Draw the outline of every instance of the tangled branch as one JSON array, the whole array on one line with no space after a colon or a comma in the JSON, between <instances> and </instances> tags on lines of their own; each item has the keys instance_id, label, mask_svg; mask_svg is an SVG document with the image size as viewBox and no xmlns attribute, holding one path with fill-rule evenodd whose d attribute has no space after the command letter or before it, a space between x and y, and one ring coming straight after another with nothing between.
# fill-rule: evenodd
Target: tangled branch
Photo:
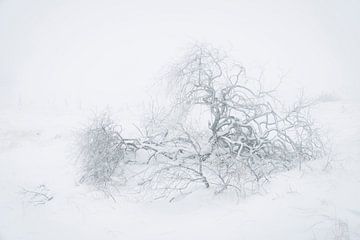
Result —
<instances>
[{"instance_id":1,"label":"tangled branch","mask_svg":"<svg viewBox=\"0 0 360 240\"><path fill-rule=\"evenodd\" d=\"M271 174L298 166L303 162L315 159L323 154L324 148L318 131L311 120L308 110L311 105L302 99L291 108L286 111L280 108L270 91L264 91L261 84L254 85L246 75L245 68L233 62L221 51L196 45L185 58L174 66L169 76L169 84L172 88L175 102L170 111L160 119L152 115L144 130L142 138L124 139L107 117L99 120L85 131L81 142L83 143L84 171L83 181L99 186L113 181L114 175L121 165L123 169L129 166L129 161L143 168L136 176L138 185L146 189L153 189L159 197L168 197L175 193L184 193L192 190L197 186L214 187L218 193L230 188L242 193L248 184L266 182ZM196 107L201 107L209 115L207 128L197 129L187 123L196 113ZM138 150L147 153L147 161L141 161L135 157ZM173 112L179 113L179 108L182 112L181 121L176 122L170 117ZM167 121L172 124L162 124ZM160 121L163 127L158 127ZM129 159L129 153L134 157Z\"/></svg>"}]
</instances>

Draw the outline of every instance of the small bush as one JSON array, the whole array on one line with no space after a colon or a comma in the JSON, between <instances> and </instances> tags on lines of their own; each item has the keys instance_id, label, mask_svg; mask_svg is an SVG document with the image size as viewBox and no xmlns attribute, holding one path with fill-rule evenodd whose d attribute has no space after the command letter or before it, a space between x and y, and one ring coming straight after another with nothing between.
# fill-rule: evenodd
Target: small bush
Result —
<instances>
[{"instance_id":1,"label":"small bush","mask_svg":"<svg viewBox=\"0 0 360 240\"><path fill-rule=\"evenodd\" d=\"M81 130L78 136L78 144L80 153L81 177L80 182L94 186L99 189L106 190L109 186L109 184L114 184L124 183L125 179L123 175L123 169L120 167L123 165L126 148L117 126L110 117L108 113L104 113L94 117L92 121L88 126Z\"/></svg>"}]
</instances>

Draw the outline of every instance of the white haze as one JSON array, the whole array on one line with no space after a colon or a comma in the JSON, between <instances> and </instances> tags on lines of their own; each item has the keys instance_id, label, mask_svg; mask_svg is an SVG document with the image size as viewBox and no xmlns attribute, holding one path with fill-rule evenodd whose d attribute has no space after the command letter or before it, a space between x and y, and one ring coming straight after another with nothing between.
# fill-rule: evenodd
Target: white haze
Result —
<instances>
[{"instance_id":1,"label":"white haze","mask_svg":"<svg viewBox=\"0 0 360 240\"><path fill-rule=\"evenodd\" d=\"M183 53L189 45L195 42L205 42L223 48L248 68L255 76L264 70L264 80L268 86L277 84L281 78L282 84L279 90L283 97L290 97L298 95L299 89L304 89L307 95L312 96L325 92L334 93L344 98L355 98L360 89L359 81L360 29L360 2L356 1L192 1L109 1L89 1L1 0L0 6L0 105L19 104L53 105L82 104L104 106L135 105L145 101L150 95L148 89L161 74L165 66Z\"/></svg>"},{"instance_id":2,"label":"white haze","mask_svg":"<svg viewBox=\"0 0 360 240\"><path fill-rule=\"evenodd\" d=\"M360 240L360 88L360 43L360 0L289 0L285 1L267 0L175 0L0 0L0 240L24 239L29 240L100 240L181 240L185 239L228 240L290 240L316 239L321 240ZM122 136L130 138L140 136L135 126L145 112L142 107L155 97L162 96L158 90L166 67L183 54L194 43L206 43L225 50L247 68L249 76L259 77L262 72L265 87L272 88L280 82L279 97L289 105L303 91L310 99L324 93L339 97L336 101L319 101L311 113L315 123L323 137L328 154L322 158L306 162L291 170L272 175L269 182L258 189L260 193L238 198L228 192L217 194L205 189L182 195L170 202L164 199L151 202L141 200L126 191L131 185L121 186L114 196L116 202L80 183L79 153L74 140L91 116L109 106L114 118L123 128ZM48 189L49 196L35 192ZM140 150L136 161L142 162ZM265 143L270 137L258 140ZM38 196L44 202L39 206ZM205 125L209 121L198 121Z\"/></svg>"}]
</instances>

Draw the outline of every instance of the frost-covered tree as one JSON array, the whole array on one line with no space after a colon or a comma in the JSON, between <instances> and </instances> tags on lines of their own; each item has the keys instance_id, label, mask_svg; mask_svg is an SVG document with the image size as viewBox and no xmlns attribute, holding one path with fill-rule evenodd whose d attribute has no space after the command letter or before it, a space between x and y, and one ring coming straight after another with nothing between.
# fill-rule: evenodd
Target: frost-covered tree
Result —
<instances>
[{"instance_id":1,"label":"frost-covered tree","mask_svg":"<svg viewBox=\"0 0 360 240\"><path fill-rule=\"evenodd\" d=\"M112 129L95 135L94 139L107 139L94 147L92 141L85 142L81 148L85 152L83 164L84 176L100 174L100 178L96 177L96 183L110 180L119 164L123 168L141 169L134 180L138 186L149 189L158 197L165 197L192 190L198 187L212 188L219 192L229 189L233 189L242 194L248 186L266 181L272 173L292 168L306 161L319 157L323 152L323 145L319 134L312 122L308 112L309 104L302 100L286 111L279 107L278 101L271 95L271 91L265 91L259 82L248 78L244 67L236 63L220 50L196 45L179 61L171 67L166 79L173 99L172 103L163 114L150 114L142 132L142 136L125 140L120 134ZM134 153L131 164L126 164L124 150L135 153L140 151L145 152L146 161L141 153L142 159L136 158ZM94 171L93 164L104 164L104 169ZM193 118L198 118L203 125L193 125ZM83 135L89 135L90 128ZM94 158L93 149L97 149Z\"/></svg>"}]
</instances>

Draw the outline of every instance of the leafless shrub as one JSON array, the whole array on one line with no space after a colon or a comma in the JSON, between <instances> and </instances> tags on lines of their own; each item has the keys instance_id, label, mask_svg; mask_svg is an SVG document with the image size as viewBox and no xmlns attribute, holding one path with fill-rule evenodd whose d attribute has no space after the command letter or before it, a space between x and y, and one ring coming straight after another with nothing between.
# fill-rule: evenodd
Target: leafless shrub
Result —
<instances>
[{"instance_id":1,"label":"leafless shrub","mask_svg":"<svg viewBox=\"0 0 360 240\"><path fill-rule=\"evenodd\" d=\"M275 172L287 170L320 156L324 149L320 136L310 117L308 109L312 104L301 99L290 109L284 110L279 103L272 95L272 91L265 91L260 82L247 76L244 67L232 61L219 50L196 45L183 60L175 64L167 76L169 83L168 91L174 96L173 105L164 111L152 108L139 138L125 140L115 128L114 123L107 117L98 118L83 134L83 164L85 174L83 180L98 186L102 184L112 182L114 173L124 161L127 149L134 153L141 150L147 153L147 161L136 160L135 162L146 167L137 176L138 185L147 189L153 189L156 193L156 197L168 197L176 193L185 193L199 186L214 187L217 193L231 188L242 194L251 185L264 183ZM195 127L191 124L193 118L205 118L208 124L203 127ZM198 112L201 107L202 113Z\"/></svg>"},{"instance_id":2,"label":"leafless shrub","mask_svg":"<svg viewBox=\"0 0 360 240\"><path fill-rule=\"evenodd\" d=\"M28 189L23 188L21 192L21 194L23 194L27 201L29 203L36 206L37 205L41 205L45 204L53 199L53 197L48 188L44 185L40 185L35 188L30 190Z\"/></svg>"},{"instance_id":3,"label":"leafless shrub","mask_svg":"<svg viewBox=\"0 0 360 240\"><path fill-rule=\"evenodd\" d=\"M123 184L126 180L123 174L123 165L127 162L126 157L129 151L131 152L130 148L126 143L126 139L123 139L120 134L119 126L115 124L108 113L104 113L94 117L90 125L81 130L78 135L78 144L80 155L81 172L82 176L79 182L88 184L102 190L106 190L113 185Z\"/></svg>"},{"instance_id":4,"label":"leafless shrub","mask_svg":"<svg viewBox=\"0 0 360 240\"><path fill-rule=\"evenodd\" d=\"M350 239L349 228L348 224L344 221L340 219L335 219L334 221L333 232L332 230L333 235L333 239L336 240L348 240Z\"/></svg>"},{"instance_id":5,"label":"leafless shrub","mask_svg":"<svg viewBox=\"0 0 360 240\"><path fill-rule=\"evenodd\" d=\"M353 239L352 236L353 235L347 222L339 217L335 216L322 215L323 219L323 221L321 221L316 224L312 227L313 229L314 235L314 239L319 239L340 240L348 240Z\"/></svg>"}]
</instances>

